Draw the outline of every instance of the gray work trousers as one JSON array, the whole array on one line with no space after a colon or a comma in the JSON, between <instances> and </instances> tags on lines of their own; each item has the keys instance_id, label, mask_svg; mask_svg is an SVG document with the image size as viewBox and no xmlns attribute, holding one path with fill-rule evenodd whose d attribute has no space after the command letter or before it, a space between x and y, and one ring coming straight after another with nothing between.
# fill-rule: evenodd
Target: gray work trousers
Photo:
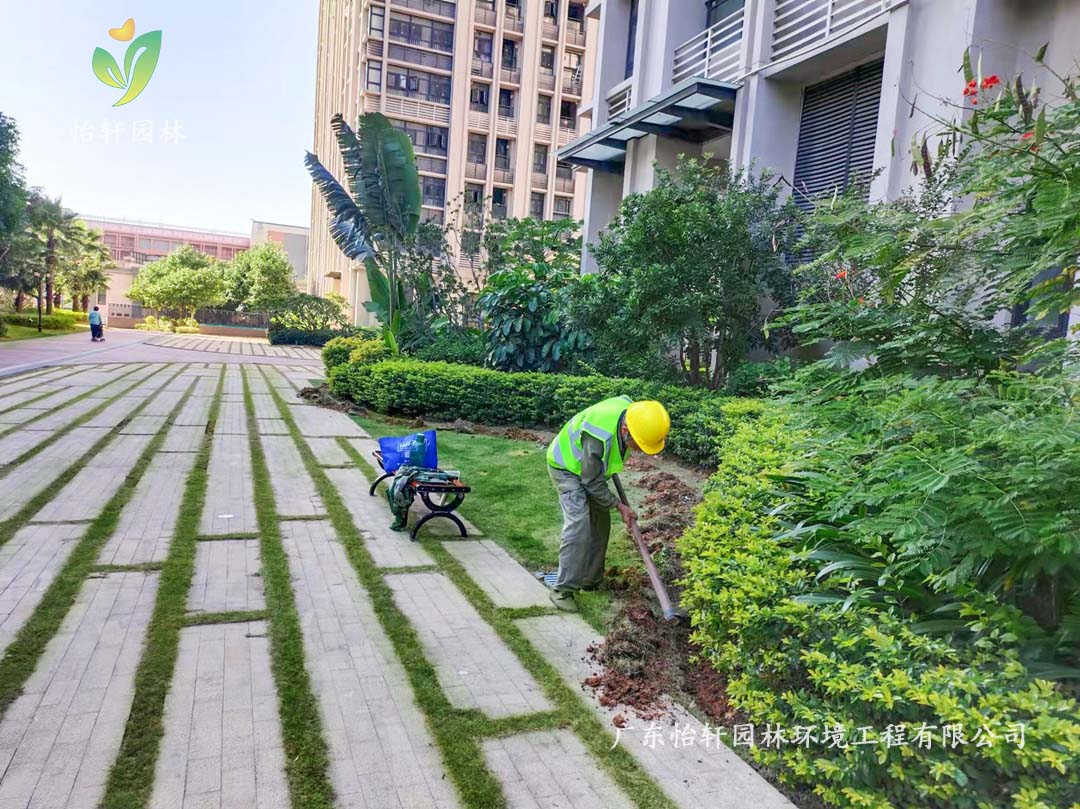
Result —
<instances>
[{"instance_id":1,"label":"gray work trousers","mask_svg":"<svg viewBox=\"0 0 1080 809\"><path fill-rule=\"evenodd\" d=\"M599 586L603 578L606 553L610 533L611 521L610 510L590 501L580 478L573 473L548 466L549 474L558 493L564 520L559 551L559 566L555 590L573 591Z\"/></svg>"}]
</instances>

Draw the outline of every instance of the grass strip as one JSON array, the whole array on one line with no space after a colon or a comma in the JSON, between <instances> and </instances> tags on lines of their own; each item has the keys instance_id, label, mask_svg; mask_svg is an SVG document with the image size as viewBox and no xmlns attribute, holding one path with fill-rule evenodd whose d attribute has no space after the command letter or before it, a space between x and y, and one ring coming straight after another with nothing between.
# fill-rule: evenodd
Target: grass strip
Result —
<instances>
[{"instance_id":1,"label":"grass strip","mask_svg":"<svg viewBox=\"0 0 1080 809\"><path fill-rule=\"evenodd\" d=\"M497 608L486 594L468 575L461 563L447 551L438 539L423 539L421 545L432 555L441 571L445 573L514 653L556 706L555 711L548 713L550 726L532 716L493 720L485 718L474 727L480 737L501 736L552 726L567 727L573 730L613 779L640 809L672 809L674 804L625 749L614 745L615 738L576 692L565 684L561 676L529 642L514 621L520 618L556 613L548 607ZM360 470L372 480L376 472L356 448L343 438L338 442Z\"/></svg>"},{"instance_id":2,"label":"grass strip","mask_svg":"<svg viewBox=\"0 0 1080 809\"><path fill-rule=\"evenodd\" d=\"M261 571L269 619L267 623L272 671L277 689L287 776L293 806L305 809L328 809L333 806L333 790L329 777L329 757L317 701L305 664L302 629L291 584L288 563L280 532L268 467L257 430L254 402L246 372L242 370L245 403L252 462L255 507L260 537Z\"/></svg>"},{"instance_id":3,"label":"grass strip","mask_svg":"<svg viewBox=\"0 0 1080 809\"><path fill-rule=\"evenodd\" d=\"M167 422L149 443L126 476L121 486L102 511L91 523L46 591L32 614L0 659L0 713L5 712L35 669L48 643L58 630L73 604L84 581L94 570L99 551L115 530L122 510L130 499L150 459L164 441L169 423L182 403L173 410ZM106 436L84 460L91 459L104 443L115 436L119 426ZM54 486L47 491L46 502L61 489ZM149 404L160 390L140 404L139 410ZM170 380L183 371L183 367Z\"/></svg>"},{"instance_id":4,"label":"grass strip","mask_svg":"<svg viewBox=\"0 0 1080 809\"><path fill-rule=\"evenodd\" d=\"M147 563L125 564L103 564L95 565L91 568L91 572L103 574L129 572L153 572L163 570L163 564L159 562L145 562Z\"/></svg>"},{"instance_id":5,"label":"grass strip","mask_svg":"<svg viewBox=\"0 0 1080 809\"><path fill-rule=\"evenodd\" d=\"M94 393L113 385L139 370L137 366L117 375L117 378L89 389L78 396L63 402L51 408L44 410L37 416L21 424L6 426L0 426L0 438L17 430L26 429L35 422L49 416L89 397ZM57 390L51 390L35 398L6 409L0 412L4 413L21 408L54 394ZM103 407L99 407L74 421L82 423L100 412ZM111 402L135 386L130 386L105 401L105 405ZM49 380L41 383L47 385L57 380ZM136 380L136 385L146 379ZM7 466L14 465L21 457ZM68 428L61 428L65 433ZM59 431L54 435L60 435ZM78 426L74 424L68 426Z\"/></svg>"},{"instance_id":6,"label":"grass strip","mask_svg":"<svg viewBox=\"0 0 1080 809\"><path fill-rule=\"evenodd\" d=\"M213 428L217 418L225 371L222 367L204 438L192 470L186 480L174 534L160 577L154 611L148 628L145 647L135 678L134 696L119 753L110 771L102 804L103 809L141 809L148 804L153 786L156 762L164 729L164 706L179 650L179 633L186 619L186 597L194 571L195 543L205 496Z\"/></svg>"},{"instance_id":7,"label":"grass strip","mask_svg":"<svg viewBox=\"0 0 1080 809\"><path fill-rule=\"evenodd\" d=\"M269 611L264 610L238 610L219 612L192 614L186 617L184 623L185 627L234 623L240 623L269 620Z\"/></svg>"},{"instance_id":8,"label":"grass strip","mask_svg":"<svg viewBox=\"0 0 1080 809\"><path fill-rule=\"evenodd\" d=\"M241 540L258 539L260 536L258 532L233 532L233 533L217 535L198 535L195 541L202 542L226 541L235 540Z\"/></svg>"}]
</instances>

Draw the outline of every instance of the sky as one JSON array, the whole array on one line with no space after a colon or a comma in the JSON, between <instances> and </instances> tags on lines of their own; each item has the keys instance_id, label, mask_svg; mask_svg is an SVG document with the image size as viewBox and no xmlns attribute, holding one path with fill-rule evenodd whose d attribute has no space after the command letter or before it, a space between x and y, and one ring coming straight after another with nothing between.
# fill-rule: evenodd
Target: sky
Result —
<instances>
[{"instance_id":1,"label":"sky","mask_svg":"<svg viewBox=\"0 0 1080 809\"><path fill-rule=\"evenodd\" d=\"M307 226L309 222L311 184L302 157L312 145L318 0L0 0L0 111L15 119L21 134L21 159L29 185L38 186L81 214L125 218L248 233L252 219ZM144 91L128 105L113 107L125 92L99 82L91 68L94 49L102 46L122 67L128 43L110 38L108 30L121 27L129 17L135 20L135 36L160 29L163 39L158 64Z\"/></svg>"}]
</instances>

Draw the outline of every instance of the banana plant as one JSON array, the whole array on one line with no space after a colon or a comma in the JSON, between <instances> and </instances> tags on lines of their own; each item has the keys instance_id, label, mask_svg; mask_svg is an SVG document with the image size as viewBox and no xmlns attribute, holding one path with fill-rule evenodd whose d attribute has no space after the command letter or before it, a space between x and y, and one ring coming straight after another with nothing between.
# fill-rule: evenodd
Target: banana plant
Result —
<instances>
[{"instance_id":1,"label":"banana plant","mask_svg":"<svg viewBox=\"0 0 1080 809\"><path fill-rule=\"evenodd\" d=\"M355 132L338 113L331 120L344 168L344 184L326 169L315 154L306 153L305 165L328 208L331 217L329 233L343 254L351 260L364 263L372 299L364 304L384 325L384 334L391 349L395 349L405 295L397 273L397 261L400 248L415 236L420 219L421 193L412 144L407 135L378 112L360 115Z\"/></svg>"}]
</instances>

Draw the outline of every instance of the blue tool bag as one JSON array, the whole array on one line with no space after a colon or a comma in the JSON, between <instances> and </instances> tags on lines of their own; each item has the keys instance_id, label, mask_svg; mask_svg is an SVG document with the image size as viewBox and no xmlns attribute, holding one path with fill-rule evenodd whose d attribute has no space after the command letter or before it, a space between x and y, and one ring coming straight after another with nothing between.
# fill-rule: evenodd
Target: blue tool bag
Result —
<instances>
[{"instance_id":1,"label":"blue tool bag","mask_svg":"<svg viewBox=\"0 0 1080 809\"><path fill-rule=\"evenodd\" d=\"M397 437L384 437L379 439L383 467L385 472L393 473L403 466L411 466L429 469L438 469L438 459L435 429L424 432Z\"/></svg>"}]
</instances>

